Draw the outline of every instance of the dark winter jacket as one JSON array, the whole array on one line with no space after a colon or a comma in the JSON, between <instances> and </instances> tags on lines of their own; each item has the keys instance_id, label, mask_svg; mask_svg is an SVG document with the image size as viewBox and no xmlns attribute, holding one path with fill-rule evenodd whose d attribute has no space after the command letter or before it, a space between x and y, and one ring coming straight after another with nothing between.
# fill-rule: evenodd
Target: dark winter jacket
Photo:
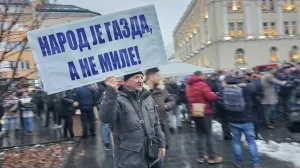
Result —
<instances>
[{"instance_id":1,"label":"dark winter jacket","mask_svg":"<svg viewBox=\"0 0 300 168\"><path fill-rule=\"evenodd\" d=\"M201 103L206 105L205 108L205 113L207 114L211 114L212 112L212 107L211 103L215 101L217 97L216 94L213 93L208 85L204 80L204 79L198 76L191 76L188 81L189 86L186 91L186 95L190 109L191 112L192 110L192 104L195 103Z\"/></svg>"},{"instance_id":2,"label":"dark winter jacket","mask_svg":"<svg viewBox=\"0 0 300 168\"><path fill-rule=\"evenodd\" d=\"M64 91L66 92L62 92L55 94L55 108L60 116L64 117L65 116L70 116L74 115L75 111L75 108L73 106L74 100L75 102L75 97L71 91Z\"/></svg>"},{"instance_id":3,"label":"dark winter jacket","mask_svg":"<svg viewBox=\"0 0 300 168\"><path fill-rule=\"evenodd\" d=\"M178 91L178 95L180 100L180 103L185 104L187 104L186 91L186 85L185 84L181 84L179 87Z\"/></svg>"},{"instance_id":4,"label":"dark winter jacket","mask_svg":"<svg viewBox=\"0 0 300 168\"><path fill-rule=\"evenodd\" d=\"M161 124L168 124L168 114L167 112L171 110L175 107L176 103L176 99L165 89L165 84L164 86L161 82L155 89L151 90L150 89L146 84L144 84L144 88L149 91L156 104L156 106Z\"/></svg>"},{"instance_id":5,"label":"dark winter jacket","mask_svg":"<svg viewBox=\"0 0 300 168\"><path fill-rule=\"evenodd\" d=\"M254 112L253 114L254 105L253 103L255 99L255 88L254 84L251 83L247 83L249 84L243 82L239 83L233 82L232 83L230 79L227 81L228 82L223 84L223 89L226 87L230 86L228 85L233 85L243 88L244 98L246 104L244 112L236 112L228 111L224 109L223 95L222 90L219 93L217 102L219 106L222 106L225 111L228 122L233 123L240 124L252 122L254 121Z\"/></svg>"},{"instance_id":6,"label":"dark winter jacket","mask_svg":"<svg viewBox=\"0 0 300 168\"><path fill-rule=\"evenodd\" d=\"M146 136L156 136L159 141L159 147L164 149L165 145L165 137L163 132L162 132L156 108L155 109L156 104L150 94L150 92L145 89L140 93L138 94L134 91L130 91L124 85L119 88L119 92L117 92L111 88L107 88L107 90L104 95L100 106L100 118L103 123L107 123L112 125L112 130L114 138L114 168L148 168L148 163L146 157L147 139L144 132L137 113L141 114L144 118L144 122L148 135ZM149 163L150 167L151 167L160 160L157 157L156 161Z\"/></svg>"},{"instance_id":7,"label":"dark winter jacket","mask_svg":"<svg viewBox=\"0 0 300 168\"><path fill-rule=\"evenodd\" d=\"M96 100L97 95L95 88L94 88L90 86L82 86L84 87L77 88L75 95L76 95L75 99L78 103L79 101L79 108L91 108L97 104L95 103L99 100Z\"/></svg>"},{"instance_id":8,"label":"dark winter jacket","mask_svg":"<svg viewBox=\"0 0 300 168\"><path fill-rule=\"evenodd\" d=\"M217 77L211 77L206 80L206 81L210 88L211 88L212 92L214 92L215 93L219 91L221 86L221 83Z\"/></svg>"},{"instance_id":9,"label":"dark winter jacket","mask_svg":"<svg viewBox=\"0 0 300 168\"><path fill-rule=\"evenodd\" d=\"M178 90L179 88L177 84L173 83L168 83L170 84L166 84L165 87L169 94L173 96L176 101L176 104L179 105L180 105L180 99L178 94Z\"/></svg>"}]
</instances>

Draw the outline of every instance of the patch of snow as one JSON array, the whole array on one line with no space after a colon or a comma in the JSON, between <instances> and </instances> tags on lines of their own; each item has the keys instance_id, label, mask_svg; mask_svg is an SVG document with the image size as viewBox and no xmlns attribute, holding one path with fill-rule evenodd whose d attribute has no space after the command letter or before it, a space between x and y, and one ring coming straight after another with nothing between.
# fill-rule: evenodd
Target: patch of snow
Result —
<instances>
[{"instance_id":1,"label":"patch of snow","mask_svg":"<svg viewBox=\"0 0 300 168\"><path fill-rule=\"evenodd\" d=\"M279 160L284 161L290 162L294 164L295 168L300 168L300 144L298 143L293 142L287 143L278 143L274 141L269 141L267 142L263 140L256 140L257 147L260 154L263 154L268 156ZM220 123L216 121L212 121L212 126L213 134L215 135L219 138L223 138L223 134L222 127ZM247 145L247 142L245 141L245 137L243 134L242 136L242 140L245 145ZM285 139L291 141L290 137Z\"/></svg>"},{"instance_id":2,"label":"patch of snow","mask_svg":"<svg viewBox=\"0 0 300 168\"><path fill-rule=\"evenodd\" d=\"M68 151L70 152L73 148L74 147L68 147Z\"/></svg>"},{"instance_id":3,"label":"patch of snow","mask_svg":"<svg viewBox=\"0 0 300 168\"><path fill-rule=\"evenodd\" d=\"M0 155L0 156L5 154L5 152L1 152Z\"/></svg>"}]
</instances>

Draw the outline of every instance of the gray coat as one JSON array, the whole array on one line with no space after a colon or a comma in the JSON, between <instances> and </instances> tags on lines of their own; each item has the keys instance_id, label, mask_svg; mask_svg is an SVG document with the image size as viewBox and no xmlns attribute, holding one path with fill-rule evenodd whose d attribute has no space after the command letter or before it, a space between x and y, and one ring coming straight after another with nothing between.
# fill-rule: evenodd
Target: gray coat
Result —
<instances>
[{"instance_id":1,"label":"gray coat","mask_svg":"<svg viewBox=\"0 0 300 168\"><path fill-rule=\"evenodd\" d=\"M149 91L144 89L137 97L137 93L133 91L129 91L126 86L121 86L118 93L110 88L107 89L100 105L100 118L103 123L108 123L112 125L112 130L114 137L115 148L114 149L114 154L115 158L114 163L114 168L148 168L154 165L159 159L159 158L154 162L148 164L146 157L146 145L147 139L142 128L140 121L138 117L137 113L143 114L148 135L156 135L160 141L159 142L160 148L165 148L165 137L161 129L161 128L154 100L151 97Z\"/></svg>"},{"instance_id":2,"label":"gray coat","mask_svg":"<svg viewBox=\"0 0 300 168\"><path fill-rule=\"evenodd\" d=\"M273 105L277 104L277 96L275 88L275 85L282 85L281 81L277 80L272 74L268 73L267 73L262 76L261 81L263 88L264 93L264 97L261 104L269 105Z\"/></svg>"}]
</instances>

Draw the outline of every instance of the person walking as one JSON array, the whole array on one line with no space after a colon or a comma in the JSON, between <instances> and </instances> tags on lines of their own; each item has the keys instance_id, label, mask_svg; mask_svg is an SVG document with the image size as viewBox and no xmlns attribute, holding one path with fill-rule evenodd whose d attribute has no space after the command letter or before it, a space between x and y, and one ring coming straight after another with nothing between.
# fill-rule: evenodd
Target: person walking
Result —
<instances>
[{"instance_id":1,"label":"person walking","mask_svg":"<svg viewBox=\"0 0 300 168\"><path fill-rule=\"evenodd\" d=\"M153 69L148 69L146 72L146 77L144 85L144 88L148 90L149 91L157 106L158 113L162 130L164 132L166 140L166 149L169 149L170 145L171 135L169 129L169 119L168 112L172 110L175 107L176 103L176 99L172 96L169 93L165 88L165 86L161 80L160 74L158 68L151 68Z\"/></svg>"},{"instance_id":2,"label":"person walking","mask_svg":"<svg viewBox=\"0 0 300 168\"><path fill-rule=\"evenodd\" d=\"M96 136L95 129L95 120L94 109L93 109L96 104L97 100L95 100L96 98L96 92L94 88L92 86L88 85L86 86L85 86L78 88L77 89L75 93L76 97L75 98L74 107L79 107L81 114L81 119L83 131L83 137L84 139L88 137L88 124L89 126L89 131L91 136L94 137Z\"/></svg>"},{"instance_id":3,"label":"person walking","mask_svg":"<svg viewBox=\"0 0 300 168\"><path fill-rule=\"evenodd\" d=\"M108 77L106 80L107 89L100 105L100 117L101 121L112 125L112 130L115 144L114 151L114 168L131 168L135 167L142 168L160 168L159 160L165 156L165 140L164 133L162 132L156 108L156 104L151 96L150 92L143 88L143 72L137 72L132 74L126 75L124 77L125 84L118 88L116 77Z\"/></svg>"},{"instance_id":4,"label":"person walking","mask_svg":"<svg viewBox=\"0 0 300 168\"><path fill-rule=\"evenodd\" d=\"M45 95L46 99L45 97L46 103L46 117L45 126L43 127L48 127L49 125L50 118L50 114L52 111L52 115L54 123L54 128L58 128L57 121L57 117L54 106L54 101L55 95L53 94L49 95L47 94Z\"/></svg>"},{"instance_id":5,"label":"person walking","mask_svg":"<svg viewBox=\"0 0 300 168\"><path fill-rule=\"evenodd\" d=\"M267 72L262 76L261 81L263 88L263 90L264 96L261 104L263 105L265 117L265 124L266 128L270 129L274 129L274 128L271 124L270 118L271 120L272 111L274 107L277 103L277 95L275 87L275 85L279 85L282 86L286 84L286 81L281 81L277 80L274 76L277 70L275 69L277 68L269 68Z\"/></svg>"},{"instance_id":6,"label":"person walking","mask_svg":"<svg viewBox=\"0 0 300 168\"><path fill-rule=\"evenodd\" d=\"M252 164L253 168L260 168L259 154L258 156L257 146L255 142L255 128L253 123L254 119L254 102L256 98L255 87L254 83L246 83L244 73L239 70L235 70L225 79L226 83L223 85L223 89L219 93L217 102L221 105L226 112L226 115L230 126L230 130L232 137L232 144L234 152L235 164L237 168L242 168L243 158L241 144L241 132L245 135L249 148L250 153L252 158Z\"/></svg>"},{"instance_id":7,"label":"person walking","mask_svg":"<svg viewBox=\"0 0 300 168\"><path fill-rule=\"evenodd\" d=\"M212 102L216 101L217 96L211 90L208 85L203 78L203 75L201 71L196 71L193 76L191 76L187 82L189 86L187 89L186 94L189 105L190 111L196 126L197 138L197 143L198 153L199 157L197 161L200 163L204 163L206 160L212 164L217 163L221 163L223 160L223 158L217 155L213 146L212 125ZM194 111L194 105L201 104L203 108L198 110L204 115L197 117ZM208 157L204 150L204 145L203 141L205 139L208 152Z\"/></svg>"}]
</instances>

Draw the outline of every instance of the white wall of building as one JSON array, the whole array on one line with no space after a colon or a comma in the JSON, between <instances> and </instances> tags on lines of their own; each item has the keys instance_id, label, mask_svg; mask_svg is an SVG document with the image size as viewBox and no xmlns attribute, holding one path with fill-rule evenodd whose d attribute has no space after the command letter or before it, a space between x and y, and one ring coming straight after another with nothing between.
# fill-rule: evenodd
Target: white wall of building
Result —
<instances>
[{"instance_id":1,"label":"white wall of building","mask_svg":"<svg viewBox=\"0 0 300 168\"><path fill-rule=\"evenodd\" d=\"M189 63L201 66L208 66L217 69L225 69L239 67L252 67L256 65L263 64L273 63L270 58L271 57L270 50L271 47L277 47L278 63L290 60L290 52L293 46L297 46L300 50L300 0L295 0L295 4L293 4L293 10L286 10L283 6L287 4L291 4L291 0L273 0L273 10L261 10L265 4L262 0L234 0L235 2L240 1L240 10L232 11L228 9L228 4L232 3L232 0L197 0L193 0L173 32L175 49L175 55L177 59L181 59ZM236 37L230 37L232 33L229 28L229 23L234 23L236 29L236 25L242 23L242 36ZM244 65L236 64L235 51L240 48L245 51ZM296 24L295 34L286 34L284 22L288 22L290 33L294 31L292 24ZM204 60L208 57L209 61L209 65L204 65ZM267 23L267 28L266 30L263 23ZM198 22L195 23L195 17ZM239 34L235 31L235 35ZM266 31L267 36L264 35Z\"/></svg>"}]
</instances>

